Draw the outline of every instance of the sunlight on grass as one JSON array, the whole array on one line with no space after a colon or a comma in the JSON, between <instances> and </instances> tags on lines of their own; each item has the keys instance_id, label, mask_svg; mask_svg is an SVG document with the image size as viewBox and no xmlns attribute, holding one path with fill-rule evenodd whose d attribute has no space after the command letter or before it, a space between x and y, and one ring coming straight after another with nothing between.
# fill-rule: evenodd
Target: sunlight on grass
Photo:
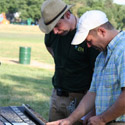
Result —
<instances>
[{"instance_id":1,"label":"sunlight on grass","mask_svg":"<svg viewBox=\"0 0 125 125\"><path fill-rule=\"evenodd\" d=\"M44 44L44 34L39 30L38 26L25 26L15 25L1 25L0 28L0 50L1 50L0 54L0 58L4 57L9 58L14 58L18 59L19 57L19 48L23 46L24 47L31 47L31 60L35 60L41 62L52 64L54 63L52 58L51 56L46 49L45 45ZM22 27L22 31L21 29ZM28 33L25 33L26 32Z\"/></svg>"},{"instance_id":2,"label":"sunlight on grass","mask_svg":"<svg viewBox=\"0 0 125 125\"><path fill-rule=\"evenodd\" d=\"M37 26L33 25L35 26L22 25L18 25L8 24L10 25L1 24L0 27L0 32L6 32L4 33L8 32L13 33L11 32L16 33L21 33L30 34L28 33L37 34L41 34L42 33L43 34L40 30L38 26L36 25Z\"/></svg>"},{"instance_id":3,"label":"sunlight on grass","mask_svg":"<svg viewBox=\"0 0 125 125\"><path fill-rule=\"evenodd\" d=\"M30 26L10 25L1 25L0 28L0 62L2 62L2 64L0 67L0 106L20 106L23 104L29 104L34 110L40 114L46 119L48 119L49 103L52 87L51 79L53 75L54 71L54 70L47 68L49 69L42 68L38 66L38 67L34 67L31 65L27 65L19 64L19 49L21 46L26 47L31 47L31 63L36 61L37 66L42 64L40 62L51 65L54 64L53 60L49 53L47 51L44 44L44 34L39 30L38 26Z\"/></svg>"}]
</instances>

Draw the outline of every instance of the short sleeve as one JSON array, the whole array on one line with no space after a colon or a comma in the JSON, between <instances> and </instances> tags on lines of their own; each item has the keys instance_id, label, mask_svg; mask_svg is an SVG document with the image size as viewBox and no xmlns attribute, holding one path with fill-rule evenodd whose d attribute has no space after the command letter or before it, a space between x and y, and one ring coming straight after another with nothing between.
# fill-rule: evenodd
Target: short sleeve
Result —
<instances>
[{"instance_id":1,"label":"short sleeve","mask_svg":"<svg viewBox=\"0 0 125 125\"><path fill-rule=\"evenodd\" d=\"M118 73L118 77L120 84L121 88L124 87L125 87L125 50L123 50L120 54L117 59L117 63L116 64Z\"/></svg>"},{"instance_id":2,"label":"short sleeve","mask_svg":"<svg viewBox=\"0 0 125 125\"><path fill-rule=\"evenodd\" d=\"M52 30L49 34L45 34L45 36L44 40L45 44L47 47L51 47L53 43L57 37L58 36L54 34Z\"/></svg>"},{"instance_id":3,"label":"short sleeve","mask_svg":"<svg viewBox=\"0 0 125 125\"><path fill-rule=\"evenodd\" d=\"M92 92L96 92L96 80L95 79L96 77L94 72L93 75L91 85L89 91Z\"/></svg>"}]
</instances>

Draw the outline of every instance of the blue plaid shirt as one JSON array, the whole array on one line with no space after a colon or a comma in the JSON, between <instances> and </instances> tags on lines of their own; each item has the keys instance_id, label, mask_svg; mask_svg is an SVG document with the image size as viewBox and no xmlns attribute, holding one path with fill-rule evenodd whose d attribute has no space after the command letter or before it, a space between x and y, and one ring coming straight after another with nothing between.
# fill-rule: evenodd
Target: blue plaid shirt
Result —
<instances>
[{"instance_id":1,"label":"blue plaid shirt","mask_svg":"<svg viewBox=\"0 0 125 125\"><path fill-rule=\"evenodd\" d=\"M124 87L125 87L125 31L121 31L108 45L106 51L101 52L98 56L95 63L95 68L91 85L89 92L95 92L96 94L95 104L96 108L96 115L98 115L102 113L112 106L113 104L117 99L121 93L121 88ZM125 121L125 115L122 115L115 120L117 121Z\"/></svg>"}]
</instances>

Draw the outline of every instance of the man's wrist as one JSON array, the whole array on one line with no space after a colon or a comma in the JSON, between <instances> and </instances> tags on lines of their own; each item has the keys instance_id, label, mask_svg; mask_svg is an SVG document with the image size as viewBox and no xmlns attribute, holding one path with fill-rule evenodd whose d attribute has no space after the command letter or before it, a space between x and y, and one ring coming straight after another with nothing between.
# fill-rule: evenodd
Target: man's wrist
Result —
<instances>
[{"instance_id":1,"label":"man's wrist","mask_svg":"<svg viewBox=\"0 0 125 125\"><path fill-rule=\"evenodd\" d=\"M75 118L72 117L74 116L69 116L68 119L71 125L72 124L75 122Z\"/></svg>"},{"instance_id":2,"label":"man's wrist","mask_svg":"<svg viewBox=\"0 0 125 125\"><path fill-rule=\"evenodd\" d=\"M100 115L99 117L101 121L105 123L106 125L107 122L103 115Z\"/></svg>"}]
</instances>

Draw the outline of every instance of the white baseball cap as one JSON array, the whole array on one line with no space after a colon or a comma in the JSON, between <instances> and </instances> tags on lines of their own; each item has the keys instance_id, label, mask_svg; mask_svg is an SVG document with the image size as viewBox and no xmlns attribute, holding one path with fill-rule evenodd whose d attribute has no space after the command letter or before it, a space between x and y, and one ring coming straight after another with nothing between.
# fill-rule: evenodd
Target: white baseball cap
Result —
<instances>
[{"instance_id":1,"label":"white baseball cap","mask_svg":"<svg viewBox=\"0 0 125 125\"><path fill-rule=\"evenodd\" d=\"M99 10L92 10L85 12L80 18L78 23L77 26L77 30L75 35L71 44L74 45L76 45L82 43L86 38L90 30L91 30L109 21L108 20L108 19L105 13Z\"/></svg>"}]
</instances>

